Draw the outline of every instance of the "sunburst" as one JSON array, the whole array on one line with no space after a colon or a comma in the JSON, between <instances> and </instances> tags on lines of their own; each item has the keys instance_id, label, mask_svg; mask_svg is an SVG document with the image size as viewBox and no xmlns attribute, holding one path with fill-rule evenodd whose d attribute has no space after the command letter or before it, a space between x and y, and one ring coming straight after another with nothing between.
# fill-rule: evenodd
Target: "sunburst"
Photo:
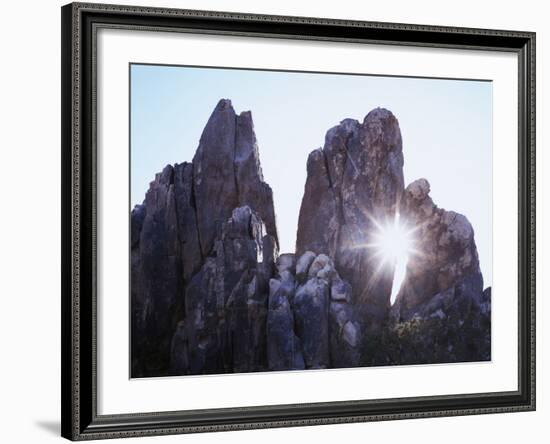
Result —
<instances>
[{"instance_id":1,"label":"sunburst","mask_svg":"<svg viewBox=\"0 0 550 444\"><path fill-rule=\"evenodd\" d=\"M393 220L389 220L382 223L371 218L376 230L372 235L372 242L355 247L364 248L368 248L374 250L374 256L380 258L378 267L373 276L374 279L385 267L394 267L394 273L390 303L393 304L403 281L405 277L406 268L408 262L412 256L420 255L420 253L416 248L416 240L415 233L419 227L412 227L402 219L399 212L396 212Z\"/></svg>"}]
</instances>

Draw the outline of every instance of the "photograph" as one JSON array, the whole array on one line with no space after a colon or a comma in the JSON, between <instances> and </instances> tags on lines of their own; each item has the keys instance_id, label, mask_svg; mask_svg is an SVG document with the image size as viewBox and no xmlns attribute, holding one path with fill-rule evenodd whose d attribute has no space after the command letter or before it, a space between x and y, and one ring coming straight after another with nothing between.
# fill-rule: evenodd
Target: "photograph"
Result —
<instances>
[{"instance_id":1,"label":"photograph","mask_svg":"<svg viewBox=\"0 0 550 444\"><path fill-rule=\"evenodd\" d=\"M144 378L257 372L323 370L362 367L429 365L492 361L491 318L493 256L493 82L489 79L419 77L155 64L129 63L129 115L130 191L128 200L130 295L130 378Z\"/></svg>"},{"instance_id":2,"label":"photograph","mask_svg":"<svg viewBox=\"0 0 550 444\"><path fill-rule=\"evenodd\" d=\"M282 437L265 429L286 428L293 443L301 430L334 424L337 435L322 439L341 440L339 425L359 423L352 432L375 438L470 441L522 441L535 416L507 414L537 410L536 273L541 264L537 259L537 197L536 124L537 31L539 17L526 7L501 14L505 8L475 6L476 14L405 4L385 16L370 9L329 4L278 10L256 6L219 11L206 6L198 7L72 3L61 7L60 197L61 237L61 436L71 440L132 438L259 429L249 436ZM418 432L421 420L407 432L400 426L429 417L431 434ZM32 199L33 205L51 206L51 192L46 199ZM506 413L507 428L500 427L496 413Z\"/></svg>"}]
</instances>

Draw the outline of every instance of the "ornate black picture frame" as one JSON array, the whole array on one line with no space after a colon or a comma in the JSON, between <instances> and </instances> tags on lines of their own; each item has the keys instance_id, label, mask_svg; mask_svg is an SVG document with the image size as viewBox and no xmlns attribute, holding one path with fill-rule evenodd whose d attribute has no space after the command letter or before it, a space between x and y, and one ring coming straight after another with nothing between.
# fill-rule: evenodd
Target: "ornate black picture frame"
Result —
<instances>
[{"instance_id":1,"label":"ornate black picture frame","mask_svg":"<svg viewBox=\"0 0 550 444\"><path fill-rule=\"evenodd\" d=\"M78 3L72 3L62 8L62 264L62 436L72 440L95 439L353 422L524 411L535 410L535 33L526 32L460 28L298 17L290 17ZM518 246L518 390L503 392L312 403L302 404L107 415L97 415L96 339L97 327L96 223L98 212L96 196L97 165L96 160L96 41L98 28L120 28L130 30L186 32L356 43L510 52L517 56L519 69L518 210L519 217Z\"/></svg>"}]
</instances>

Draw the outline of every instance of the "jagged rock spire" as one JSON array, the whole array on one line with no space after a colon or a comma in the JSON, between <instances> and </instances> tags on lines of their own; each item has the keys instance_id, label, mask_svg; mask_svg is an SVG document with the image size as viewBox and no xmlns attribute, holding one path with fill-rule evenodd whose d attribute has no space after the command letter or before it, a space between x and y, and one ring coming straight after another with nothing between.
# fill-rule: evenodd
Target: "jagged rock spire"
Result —
<instances>
[{"instance_id":1,"label":"jagged rock spire","mask_svg":"<svg viewBox=\"0 0 550 444\"><path fill-rule=\"evenodd\" d=\"M256 211L265 223L268 234L278 240L275 218L272 190L264 181L260 164L258 148L254 131L251 112L236 114L230 100L222 99L216 106L203 131L198 148L193 159L193 181L197 215L197 222L202 253L206 257L211 251L214 240L223 222L230 216L233 209L239 206L248 205Z\"/></svg>"},{"instance_id":2,"label":"jagged rock spire","mask_svg":"<svg viewBox=\"0 0 550 444\"><path fill-rule=\"evenodd\" d=\"M397 203L404 188L402 142L398 121L389 110L378 108L370 112L362 123L349 118L327 132L323 149L314 150L308 158L306 183L300 211L297 238L297 255L309 250L327 254L335 260L336 267L343 278L349 281L353 289L354 301L362 304L372 317L381 319L388 313L393 271L391 267L380 268L376 260L372 260L373 252L366 248L376 223L383 223L394 216Z\"/></svg>"},{"instance_id":3,"label":"jagged rock spire","mask_svg":"<svg viewBox=\"0 0 550 444\"><path fill-rule=\"evenodd\" d=\"M263 179L251 112L236 114L230 100L221 99L216 106L203 131L193 162L166 166L151 183L143 204L136 206L132 213L132 303L134 313L132 355L137 357L136 374L166 372L168 368L172 335L185 310L183 296L190 281L215 252L216 240L220 238L223 226L232 215L235 208L249 206L259 217L277 246L278 242L272 191Z\"/></svg>"}]
</instances>

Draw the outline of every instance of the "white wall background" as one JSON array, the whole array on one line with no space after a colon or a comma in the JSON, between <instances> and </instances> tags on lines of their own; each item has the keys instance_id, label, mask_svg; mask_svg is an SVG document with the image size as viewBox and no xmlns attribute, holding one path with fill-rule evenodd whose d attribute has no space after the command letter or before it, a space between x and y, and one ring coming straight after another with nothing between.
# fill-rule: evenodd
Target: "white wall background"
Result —
<instances>
[{"instance_id":1,"label":"white wall background","mask_svg":"<svg viewBox=\"0 0 550 444\"><path fill-rule=\"evenodd\" d=\"M59 441L60 399L60 71L60 7L64 2L56 0L4 2L1 13L0 42L1 67L0 72L0 204L0 395L1 419L0 434L3 442L45 443ZM288 15L302 15L425 24L537 31L538 217L538 296L537 300L538 412L358 424L135 439L126 442L191 443L237 442L241 443L320 442L340 442L344 440L378 442L437 443L492 442L507 443L527 441L533 443L546 442L550 417L550 385L545 384L546 357L543 352L550 334L544 320L549 316L550 304L545 303L545 254L550 248L550 237L543 232L550 206L543 203L550 181L543 178L543 171L550 171L550 156L545 155L545 110L550 104L550 91L545 84L545 67L550 57L550 14L542 1L464 0L454 2L394 0L390 2L366 2L362 0L341 0L334 2L275 0L260 2L249 0L218 1L214 0L116 0L119 3Z\"/></svg>"}]
</instances>

